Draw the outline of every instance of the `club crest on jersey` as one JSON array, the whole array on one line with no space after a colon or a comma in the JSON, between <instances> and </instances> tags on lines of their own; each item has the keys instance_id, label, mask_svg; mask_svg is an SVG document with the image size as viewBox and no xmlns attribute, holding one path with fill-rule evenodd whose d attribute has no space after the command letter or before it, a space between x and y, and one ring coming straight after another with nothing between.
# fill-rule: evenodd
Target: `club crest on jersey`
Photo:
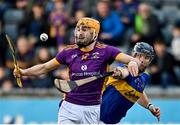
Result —
<instances>
[{"instance_id":1,"label":"club crest on jersey","mask_svg":"<svg viewBox=\"0 0 180 125\"><path fill-rule=\"evenodd\" d=\"M81 68L82 71L86 71L87 69L87 65L82 65Z\"/></svg>"},{"instance_id":2,"label":"club crest on jersey","mask_svg":"<svg viewBox=\"0 0 180 125\"><path fill-rule=\"evenodd\" d=\"M74 54L70 57L73 59L77 57L77 54Z\"/></svg>"},{"instance_id":3,"label":"club crest on jersey","mask_svg":"<svg viewBox=\"0 0 180 125\"><path fill-rule=\"evenodd\" d=\"M92 59L98 59L100 57L98 55L100 54L98 52L94 52L93 54L92 52Z\"/></svg>"},{"instance_id":4,"label":"club crest on jersey","mask_svg":"<svg viewBox=\"0 0 180 125\"><path fill-rule=\"evenodd\" d=\"M89 53L84 53L86 54L82 55L82 60L87 60L87 58L89 55Z\"/></svg>"},{"instance_id":5,"label":"club crest on jersey","mask_svg":"<svg viewBox=\"0 0 180 125\"><path fill-rule=\"evenodd\" d=\"M143 82L138 78L136 79L135 80L135 81L137 88L143 89L145 86Z\"/></svg>"}]
</instances>

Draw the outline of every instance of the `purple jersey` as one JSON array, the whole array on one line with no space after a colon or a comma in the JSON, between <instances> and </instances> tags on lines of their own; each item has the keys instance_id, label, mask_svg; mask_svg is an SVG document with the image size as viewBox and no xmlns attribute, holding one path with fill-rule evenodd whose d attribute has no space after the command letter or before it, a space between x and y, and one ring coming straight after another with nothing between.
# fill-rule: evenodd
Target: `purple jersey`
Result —
<instances>
[{"instance_id":1,"label":"purple jersey","mask_svg":"<svg viewBox=\"0 0 180 125\"><path fill-rule=\"evenodd\" d=\"M68 66L69 68L69 72L70 80L77 80L89 77L94 76L105 73L108 69L108 66L114 61L116 57L120 52L117 48L110 46L102 44L98 42L93 50L89 52L84 52L79 49L77 45L71 45L63 50L63 51L57 54L56 59L60 64L64 64ZM99 79L97 80L89 83L76 88L72 91L67 94L66 93L65 100L67 101L75 104L86 105L95 105L100 104L100 100L101 92L104 81L104 79Z\"/></svg>"}]
</instances>

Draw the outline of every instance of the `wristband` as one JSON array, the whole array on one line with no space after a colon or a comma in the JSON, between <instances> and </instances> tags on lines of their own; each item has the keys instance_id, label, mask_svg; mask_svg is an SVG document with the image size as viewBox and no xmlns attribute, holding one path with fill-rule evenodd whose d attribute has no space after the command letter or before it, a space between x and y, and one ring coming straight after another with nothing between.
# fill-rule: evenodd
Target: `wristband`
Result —
<instances>
[{"instance_id":1,"label":"wristband","mask_svg":"<svg viewBox=\"0 0 180 125\"><path fill-rule=\"evenodd\" d=\"M153 106L153 104L149 103L148 103L147 108L149 110L151 109L149 108Z\"/></svg>"}]
</instances>

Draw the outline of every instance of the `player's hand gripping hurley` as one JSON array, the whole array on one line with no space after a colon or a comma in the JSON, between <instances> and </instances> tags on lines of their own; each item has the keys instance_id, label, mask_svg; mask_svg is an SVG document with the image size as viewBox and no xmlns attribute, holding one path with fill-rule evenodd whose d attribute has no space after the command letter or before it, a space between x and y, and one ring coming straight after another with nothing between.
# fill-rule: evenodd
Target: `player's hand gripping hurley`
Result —
<instances>
[{"instance_id":1,"label":"player's hand gripping hurley","mask_svg":"<svg viewBox=\"0 0 180 125\"><path fill-rule=\"evenodd\" d=\"M101 78L105 78L103 77L109 76L113 74L113 72L108 72L102 75L103 74L101 74L97 76L93 76L88 78L72 81L68 81L59 79L55 79L54 82L56 88L60 91L64 93L70 92L71 91L77 87L88 83L98 79Z\"/></svg>"},{"instance_id":2,"label":"player's hand gripping hurley","mask_svg":"<svg viewBox=\"0 0 180 125\"><path fill-rule=\"evenodd\" d=\"M11 51L11 56L12 54L14 66L19 73L20 71L17 63L16 56L16 52L15 47L13 43L7 34L3 34L0 36L4 37L6 42L8 42L9 47ZM16 79L17 83L20 88L23 87L21 80L19 77L16 77Z\"/></svg>"}]
</instances>

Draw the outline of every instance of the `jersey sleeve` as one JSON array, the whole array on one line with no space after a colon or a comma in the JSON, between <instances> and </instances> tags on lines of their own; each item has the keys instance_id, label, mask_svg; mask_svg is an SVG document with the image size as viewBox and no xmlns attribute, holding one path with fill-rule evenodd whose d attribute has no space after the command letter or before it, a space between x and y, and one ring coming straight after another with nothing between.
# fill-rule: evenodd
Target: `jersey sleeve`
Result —
<instances>
[{"instance_id":1,"label":"jersey sleeve","mask_svg":"<svg viewBox=\"0 0 180 125\"><path fill-rule=\"evenodd\" d=\"M150 85L150 75L149 74L144 72L141 76L142 80L142 81L145 85L146 87L149 83Z\"/></svg>"},{"instance_id":2,"label":"jersey sleeve","mask_svg":"<svg viewBox=\"0 0 180 125\"><path fill-rule=\"evenodd\" d=\"M107 46L106 55L106 57L110 65L113 61L114 61L118 54L122 53L121 52L119 49L112 46Z\"/></svg>"},{"instance_id":3,"label":"jersey sleeve","mask_svg":"<svg viewBox=\"0 0 180 125\"><path fill-rule=\"evenodd\" d=\"M66 64L66 51L64 50L60 52L56 55L55 59L58 61L59 64Z\"/></svg>"}]
</instances>

